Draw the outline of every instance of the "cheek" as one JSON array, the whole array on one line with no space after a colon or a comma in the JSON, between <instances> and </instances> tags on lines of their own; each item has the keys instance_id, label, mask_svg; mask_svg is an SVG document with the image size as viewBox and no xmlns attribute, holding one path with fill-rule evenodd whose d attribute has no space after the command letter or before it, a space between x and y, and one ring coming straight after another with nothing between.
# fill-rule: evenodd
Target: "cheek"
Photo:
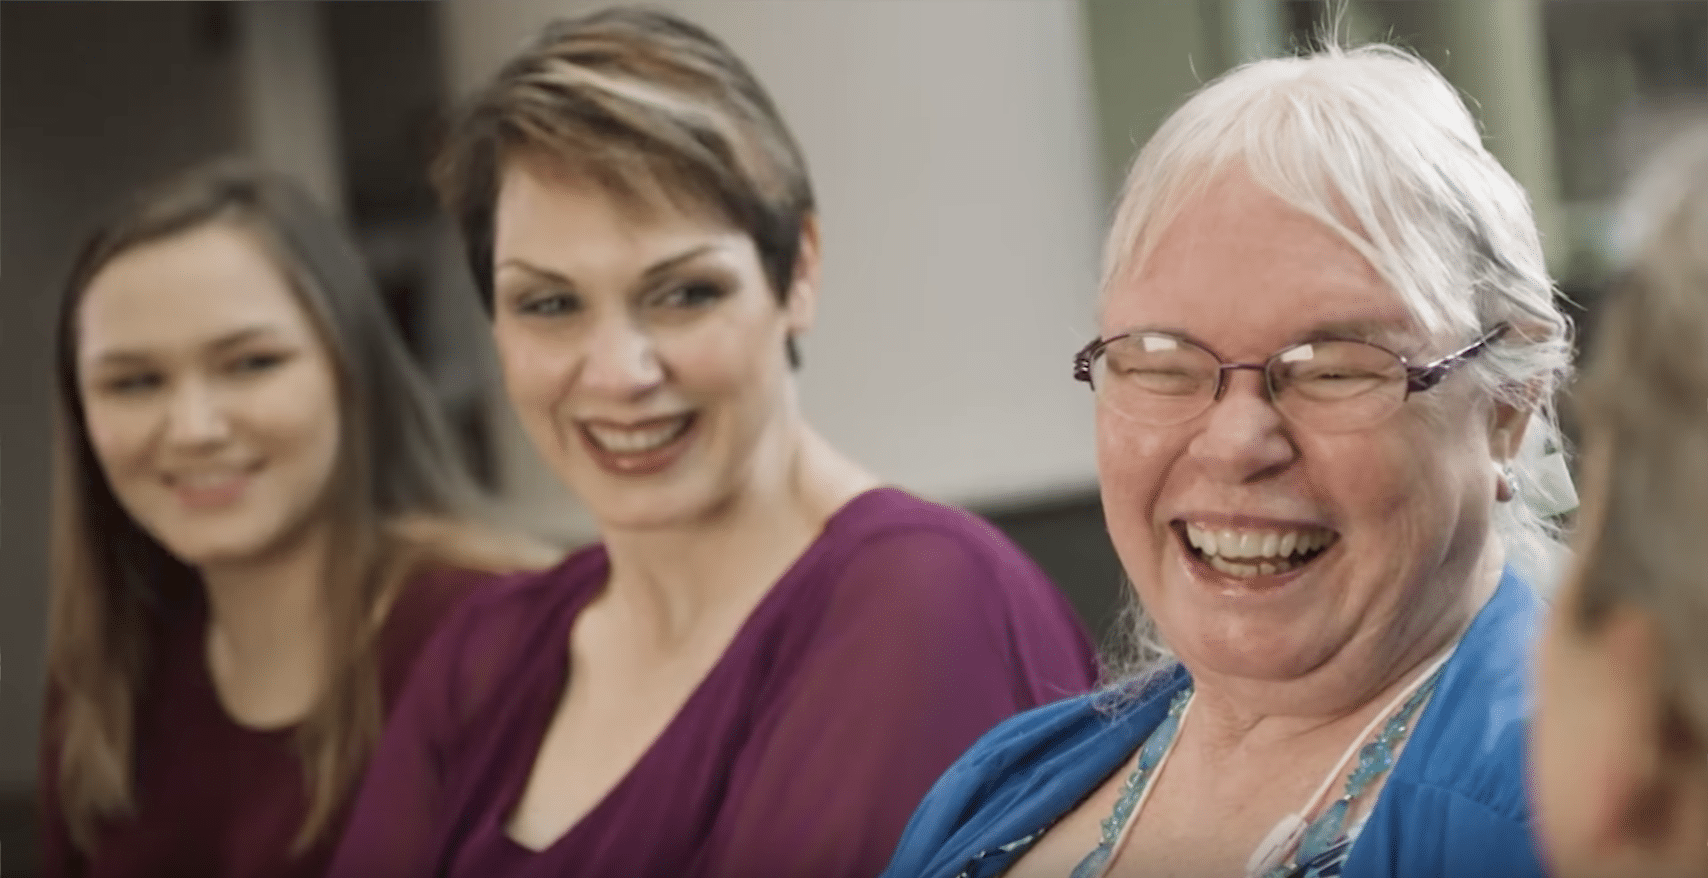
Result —
<instances>
[{"instance_id":1,"label":"cheek","mask_svg":"<svg viewBox=\"0 0 1708 878\"><path fill-rule=\"evenodd\" d=\"M739 319L713 321L658 339L658 354L673 384L692 394L707 396L732 396L749 398L757 405L770 398L787 370L779 334L773 344L777 319L755 320L751 316Z\"/></svg>"},{"instance_id":2,"label":"cheek","mask_svg":"<svg viewBox=\"0 0 1708 878\"><path fill-rule=\"evenodd\" d=\"M1396 545L1418 539L1434 541L1473 522L1461 521L1470 510L1466 509L1467 459L1473 452L1462 436L1444 435L1440 429L1386 431L1380 433L1301 437L1301 458L1308 461L1311 480L1354 526L1360 521L1371 527L1369 535Z\"/></svg>"},{"instance_id":3,"label":"cheek","mask_svg":"<svg viewBox=\"0 0 1708 878\"><path fill-rule=\"evenodd\" d=\"M329 369L306 369L294 376L296 380L275 383L266 394L254 400L252 423L262 435L272 437L282 446L293 451L301 479L318 487L330 479L335 468L342 439L341 430L342 418L336 386Z\"/></svg>"},{"instance_id":4,"label":"cheek","mask_svg":"<svg viewBox=\"0 0 1708 878\"><path fill-rule=\"evenodd\" d=\"M149 416L145 411L120 411L97 403L85 406L85 422L89 440L98 462L110 475L141 463L147 447Z\"/></svg>"},{"instance_id":5,"label":"cheek","mask_svg":"<svg viewBox=\"0 0 1708 878\"><path fill-rule=\"evenodd\" d=\"M1180 442L1163 430L1136 425L1119 415L1110 413L1101 406L1097 408L1095 433L1097 466L1100 482L1107 486L1117 486L1119 494L1130 494L1134 488L1153 491L1170 454Z\"/></svg>"},{"instance_id":6,"label":"cheek","mask_svg":"<svg viewBox=\"0 0 1708 878\"><path fill-rule=\"evenodd\" d=\"M1106 522L1112 542L1128 565L1140 563L1140 555L1150 555L1157 533L1153 520L1158 501L1167 489L1167 474L1172 460L1179 456L1182 440L1166 431L1132 425L1119 416L1099 411L1097 420L1096 439L1098 477Z\"/></svg>"},{"instance_id":7,"label":"cheek","mask_svg":"<svg viewBox=\"0 0 1708 878\"><path fill-rule=\"evenodd\" d=\"M568 339L556 339L513 326L501 326L494 330L494 340L505 385L512 399L524 410L554 399L569 362L575 355L573 344Z\"/></svg>"}]
</instances>

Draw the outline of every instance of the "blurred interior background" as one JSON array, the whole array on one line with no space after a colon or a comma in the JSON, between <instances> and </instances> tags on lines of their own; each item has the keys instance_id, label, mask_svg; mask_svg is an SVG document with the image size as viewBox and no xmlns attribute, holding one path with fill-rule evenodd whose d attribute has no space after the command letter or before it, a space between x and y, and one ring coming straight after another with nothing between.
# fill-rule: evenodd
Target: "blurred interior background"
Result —
<instances>
[{"instance_id":1,"label":"blurred interior background","mask_svg":"<svg viewBox=\"0 0 1708 878\"><path fill-rule=\"evenodd\" d=\"M1242 61L1295 50L1332 27L1353 40L1397 41L1436 64L1474 103L1491 149L1530 191L1555 276L1587 333L1614 255L1607 228L1611 197L1649 148L1708 103L1708 0L1351 0L1013 0L673 0L669 5L704 23L742 54L774 95L806 152L821 203L826 277L818 328L804 340L803 398L810 417L832 440L894 484L984 513L1028 549L1066 591L1096 634L1106 633L1123 586L1102 526L1092 459L1090 395L1069 379L1069 355L1091 335L1101 229L1130 154L1195 85ZM44 631L52 309L75 246L101 210L132 187L212 155L245 151L298 176L345 217L367 252L398 321L463 436L471 462L524 524L567 545L589 538L590 522L533 455L497 390L484 317L424 177L441 108L491 71L548 17L601 5L573 0L166 2L9 2L0 3L0 474L0 772L0 866L8 876L33 875L33 794Z\"/></svg>"}]
</instances>

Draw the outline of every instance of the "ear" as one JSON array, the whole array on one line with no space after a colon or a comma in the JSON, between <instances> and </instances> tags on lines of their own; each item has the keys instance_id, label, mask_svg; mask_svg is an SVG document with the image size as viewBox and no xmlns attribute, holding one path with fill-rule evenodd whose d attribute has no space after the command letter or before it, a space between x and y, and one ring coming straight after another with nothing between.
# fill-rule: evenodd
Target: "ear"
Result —
<instances>
[{"instance_id":1,"label":"ear","mask_svg":"<svg viewBox=\"0 0 1708 878\"><path fill-rule=\"evenodd\" d=\"M806 333L812 327L816 314L820 284L820 257L819 228L816 215L809 213L802 218L799 245L791 285L786 302L786 316L789 334L794 336Z\"/></svg>"},{"instance_id":2,"label":"ear","mask_svg":"<svg viewBox=\"0 0 1708 878\"><path fill-rule=\"evenodd\" d=\"M1624 682L1605 694L1624 743L1618 755L1605 761L1599 802L1592 805L1591 845L1607 862L1629 864L1634 875L1699 874L1708 861L1708 749L1660 680L1663 670L1658 629L1651 615L1627 606L1611 609L1588 635L1598 640L1608 675Z\"/></svg>"},{"instance_id":3,"label":"ear","mask_svg":"<svg viewBox=\"0 0 1708 878\"><path fill-rule=\"evenodd\" d=\"M1496 401L1490 416L1490 451L1495 462L1500 463L1512 460L1518 454L1534 407L1528 400L1524 405L1517 405L1503 401Z\"/></svg>"}]
</instances>

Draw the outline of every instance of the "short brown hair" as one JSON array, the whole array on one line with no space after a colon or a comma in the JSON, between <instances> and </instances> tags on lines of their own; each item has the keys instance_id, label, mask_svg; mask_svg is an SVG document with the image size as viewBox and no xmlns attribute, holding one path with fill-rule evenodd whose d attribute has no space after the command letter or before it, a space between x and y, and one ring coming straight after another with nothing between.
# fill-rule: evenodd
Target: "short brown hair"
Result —
<instances>
[{"instance_id":1,"label":"short brown hair","mask_svg":"<svg viewBox=\"0 0 1708 878\"><path fill-rule=\"evenodd\" d=\"M434 168L434 181L445 206L459 225L469 264L488 313L493 307L494 210L503 163L522 152L542 156L567 171L584 175L614 196L647 208L669 204L711 211L745 231L755 243L763 269L780 302L787 296L796 267L803 224L815 207L804 158L770 98L742 61L722 42L701 27L665 11L620 6L550 23L452 118Z\"/></svg>"}]
</instances>

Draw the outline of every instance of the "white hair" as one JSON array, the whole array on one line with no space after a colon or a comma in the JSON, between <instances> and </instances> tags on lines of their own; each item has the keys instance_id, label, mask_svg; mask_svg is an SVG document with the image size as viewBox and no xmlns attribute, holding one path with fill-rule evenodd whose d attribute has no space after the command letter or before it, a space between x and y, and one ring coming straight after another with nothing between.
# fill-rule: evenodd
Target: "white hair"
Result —
<instances>
[{"instance_id":1,"label":"white hair","mask_svg":"<svg viewBox=\"0 0 1708 878\"><path fill-rule=\"evenodd\" d=\"M1477 124L1454 88L1428 63L1395 47L1377 44L1348 49L1328 45L1307 56L1260 60L1240 66L1202 88L1168 118L1137 155L1122 189L1103 255L1103 290L1139 272L1181 207L1235 168L1294 208L1319 221L1353 246L1394 289L1421 330L1445 347L1460 347L1503 322L1512 329L1465 369L1491 398L1533 410L1526 438L1512 468L1520 500L1498 505L1495 528L1515 569L1539 589L1550 587L1563 550L1551 513L1559 513L1563 494L1565 449L1554 412L1553 391L1570 374L1571 323L1559 307L1525 191L1484 147ZM1149 629L1148 619L1131 618L1140 629Z\"/></svg>"}]
</instances>

